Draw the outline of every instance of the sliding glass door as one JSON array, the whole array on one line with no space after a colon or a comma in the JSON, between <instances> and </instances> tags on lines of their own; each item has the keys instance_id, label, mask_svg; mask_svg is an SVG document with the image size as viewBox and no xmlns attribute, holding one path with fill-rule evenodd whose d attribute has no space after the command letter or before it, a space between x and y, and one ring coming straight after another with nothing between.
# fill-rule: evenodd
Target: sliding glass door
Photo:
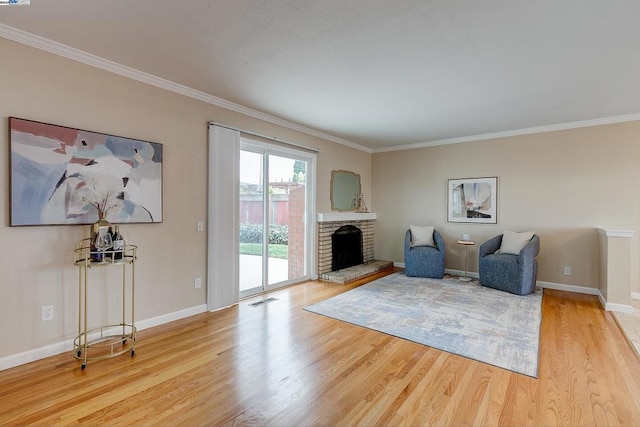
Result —
<instances>
[{"instance_id":1,"label":"sliding glass door","mask_svg":"<svg viewBox=\"0 0 640 427\"><path fill-rule=\"evenodd\" d=\"M313 210L313 184L314 156L305 152L245 139L241 139L239 212L240 216L239 283L240 298L308 279L311 255L311 242L308 217Z\"/></svg>"}]
</instances>

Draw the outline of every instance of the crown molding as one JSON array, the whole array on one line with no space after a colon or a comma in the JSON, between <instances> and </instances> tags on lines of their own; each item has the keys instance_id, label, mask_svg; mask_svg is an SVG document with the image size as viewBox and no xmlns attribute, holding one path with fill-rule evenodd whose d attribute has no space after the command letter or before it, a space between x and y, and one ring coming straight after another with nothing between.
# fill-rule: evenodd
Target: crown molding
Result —
<instances>
[{"instance_id":1,"label":"crown molding","mask_svg":"<svg viewBox=\"0 0 640 427\"><path fill-rule=\"evenodd\" d=\"M210 104L312 136L372 154L372 149L332 135L258 111L206 93L115 62L25 31L0 23L0 37L8 39L26 45L97 68L138 81Z\"/></svg>"},{"instance_id":2,"label":"crown molding","mask_svg":"<svg viewBox=\"0 0 640 427\"><path fill-rule=\"evenodd\" d=\"M429 141L418 143L405 145L382 147L373 150L373 153L379 153L404 150L408 150L427 147L477 141L516 136L557 131L587 127L640 120L640 113L616 116L595 119L570 122L558 124L498 132L446 139Z\"/></svg>"},{"instance_id":3,"label":"crown molding","mask_svg":"<svg viewBox=\"0 0 640 427\"><path fill-rule=\"evenodd\" d=\"M524 135L633 121L640 121L640 113L587 120L498 132L422 142L420 143L382 147L374 149L286 120L265 113L206 93L115 62L25 31L0 23L0 37L4 38L94 67L213 105L305 134L316 137L370 154L415 149L435 146L478 141Z\"/></svg>"}]
</instances>

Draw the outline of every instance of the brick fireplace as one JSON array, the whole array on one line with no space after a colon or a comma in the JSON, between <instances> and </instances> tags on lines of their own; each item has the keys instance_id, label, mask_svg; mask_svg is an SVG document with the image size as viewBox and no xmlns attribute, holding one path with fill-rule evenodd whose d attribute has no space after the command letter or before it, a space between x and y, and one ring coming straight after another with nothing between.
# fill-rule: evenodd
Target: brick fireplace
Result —
<instances>
[{"instance_id":1,"label":"brick fireplace","mask_svg":"<svg viewBox=\"0 0 640 427\"><path fill-rule=\"evenodd\" d=\"M349 225L354 226L360 229L362 233L362 247L363 263L367 264L374 260L374 248L375 226L376 213L362 213L346 212L344 213L330 213L317 215L318 227L317 226L318 234L318 275L322 278L323 273L328 273L332 271L332 237L335 232L342 227Z\"/></svg>"}]
</instances>

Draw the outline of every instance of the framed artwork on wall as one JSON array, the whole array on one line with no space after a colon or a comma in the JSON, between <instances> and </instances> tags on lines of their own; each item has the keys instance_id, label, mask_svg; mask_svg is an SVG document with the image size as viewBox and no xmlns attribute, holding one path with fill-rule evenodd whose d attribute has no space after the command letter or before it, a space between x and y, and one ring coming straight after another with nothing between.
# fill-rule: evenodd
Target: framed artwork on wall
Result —
<instances>
[{"instance_id":1,"label":"framed artwork on wall","mask_svg":"<svg viewBox=\"0 0 640 427\"><path fill-rule=\"evenodd\" d=\"M497 224L497 185L498 181L497 177L483 177L477 178L449 179L447 189L448 200L447 217L448 222L466 223Z\"/></svg>"},{"instance_id":2,"label":"framed artwork on wall","mask_svg":"<svg viewBox=\"0 0 640 427\"><path fill-rule=\"evenodd\" d=\"M100 212L104 212L107 220L113 223L153 223L162 222L162 186L163 148L161 144L10 117L9 121L10 133L11 163L10 174L11 226L89 224L97 221Z\"/></svg>"}]
</instances>

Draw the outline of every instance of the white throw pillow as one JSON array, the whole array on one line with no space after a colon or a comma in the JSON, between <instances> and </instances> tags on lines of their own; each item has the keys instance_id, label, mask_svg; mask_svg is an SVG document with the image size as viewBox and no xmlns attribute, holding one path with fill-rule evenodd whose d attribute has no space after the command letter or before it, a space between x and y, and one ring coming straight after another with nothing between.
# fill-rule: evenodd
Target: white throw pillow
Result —
<instances>
[{"instance_id":1,"label":"white throw pillow","mask_svg":"<svg viewBox=\"0 0 640 427\"><path fill-rule=\"evenodd\" d=\"M418 226L410 225L411 237L411 246L431 246L435 247L435 242L434 244L433 238L434 226Z\"/></svg>"},{"instance_id":2,"label":"white throw pillow","mask_svg":"<svg viewBox=\"0 0 640 427\"><path fill-rule=\"evenodd\" d=\"M519 255L519 253L526 244L530 241L534 234L534 231L522 232L514 232L505 230L503 236L501 246L499 252L503 254L508 254Z\"/></svg>"}]
</instances>

